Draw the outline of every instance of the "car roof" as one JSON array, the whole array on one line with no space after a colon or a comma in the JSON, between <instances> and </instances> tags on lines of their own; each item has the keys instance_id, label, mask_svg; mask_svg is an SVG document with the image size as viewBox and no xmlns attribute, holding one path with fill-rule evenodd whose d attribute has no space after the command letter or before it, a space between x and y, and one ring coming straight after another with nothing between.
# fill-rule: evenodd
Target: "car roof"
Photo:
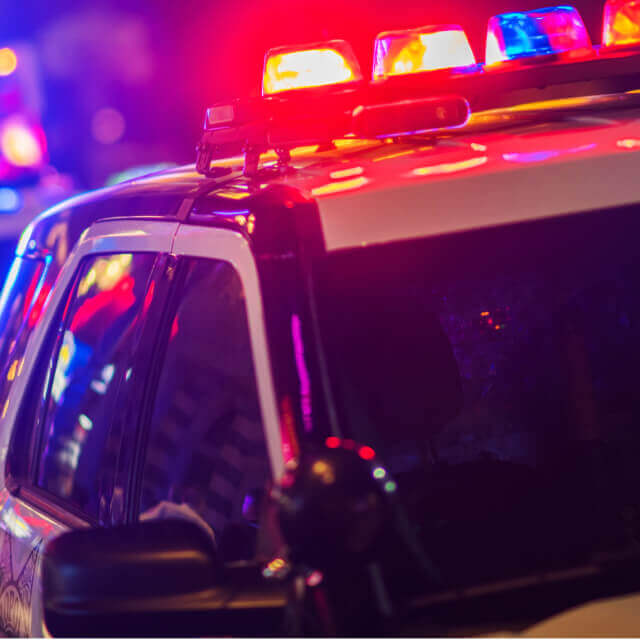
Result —
<instances>
[{"instance_id":1,"label":"car roof","mask_svg":"<svg viewBox=\"0 0 640 640\"><path fill-rule=\"evenodd\" d=\"M462 132L381 140L338 139L331 148L301 147L294 150L287 171L278 170L278 160L273 151L262 155L262 170L252 177L242 175L242 156L215 161L212 166L221 174L213 178L198 174L193 165L166 170L69 199L42 213L34 222L23 246L29 251L51 253L51 228L64 224L71 247L84 229L99 219L114 217L159 217L184 221L201 221L203 216L190 215L198 198L208 200L207 211L225 214L210 216L209 224L234 224L236 214L242 216L261 193L274 187L292 189L318 205L327 250L478 227L498 223L623 205L640 202L640 192L636 177L640 159L640 107L589 111L572 111L554 119L518 118L505 126L499 114L489 126L479 118ZM496 216L495 211L521 211L520 217ZM409 220L426 207L429 215ZM244 222L235 224L240 231Z\"/></svg>"},{"instance_id":2,"label":"car roof","mask_svg":"<svg viewBox=\"0 0 640 640\"><path fill-rule=\"evenodd\" d=\"M181 209L187 197L195 197L204 186L208 190L216 183L197 173L192 165L166 170L81 194L67 199L44 211L32 221L23 234L17 249L18 254L39 257L46 255L51 256L61 265L83 231L98 220L119 217L180 219Z\"/></svg>"}]
</instances>

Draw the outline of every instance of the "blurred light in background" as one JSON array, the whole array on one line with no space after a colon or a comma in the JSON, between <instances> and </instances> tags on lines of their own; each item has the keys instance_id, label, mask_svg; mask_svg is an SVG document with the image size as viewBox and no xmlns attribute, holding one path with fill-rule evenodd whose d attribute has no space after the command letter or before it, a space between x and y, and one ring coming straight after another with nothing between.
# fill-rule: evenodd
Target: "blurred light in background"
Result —
<instances>
[{"instance_id":1,"label":"blurred light in background","mask_svg":"<svg viewBox=\"0 0 640 640\"><path fill-rule=\"evenodd\" d=\"M95 140L103 144L113 144L122 138L126 128L125 120L121 112L113 108L105 107L96 111L91 120L91 131Z\"/></svg>"},{"instance_id":2,"label":"blurred light in background","mask_svg":"<svg viewBox=\"0 0 640 640\"><path fill-rule=\"evenodd\" d=\"M16 167L22 167L27 168L36 167L42 163L44 155L44 137L39 135L35 129L18 118L13 118L6 122L0 134L0 150L10 164Z\"/></svg>"},{"instance_id":3,"label":"blurred light in background","mask_svg":"<svg viewBox=\"0 0 640 640\"><path fill-rule=\"evenodd\" d=\"M0 76L7 76L14 72L17 67L17 57L15 53L11 48L6 47L1 49L0 50Z\"/></svg>"},{"instance_id":4,"label":"blurred light in background","mask_svg":"<svg viewBox=\"0 0 640 640\"><path fill-rule=\"evenodd\" d=\"M12 188L7 187L3 188L0 188L0 213L14 213L21 207L22 199L18 191Z\"/></svg>"}]
</instances>

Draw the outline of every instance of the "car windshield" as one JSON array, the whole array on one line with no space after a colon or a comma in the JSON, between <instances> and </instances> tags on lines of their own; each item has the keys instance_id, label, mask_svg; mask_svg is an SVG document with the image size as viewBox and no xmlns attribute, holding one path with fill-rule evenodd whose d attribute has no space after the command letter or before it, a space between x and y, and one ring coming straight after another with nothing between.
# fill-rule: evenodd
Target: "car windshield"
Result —
<instances>
[{"instance_id":1,"label":"car windshield","mask_svg":"<svg viewBox=\"0 0 640 640\"><path fill-rule=\"evenodd\" d=\"M639 482L640 478L640 295L640 209L623 208L331 253L314 264L321 333L342 435L373 446L396 478L399 495L419 529L422 543L448 583L470 584L553 570L562 570L588 561L594 553L622 551L640 540Z\"/></svg>"}]
</instances>

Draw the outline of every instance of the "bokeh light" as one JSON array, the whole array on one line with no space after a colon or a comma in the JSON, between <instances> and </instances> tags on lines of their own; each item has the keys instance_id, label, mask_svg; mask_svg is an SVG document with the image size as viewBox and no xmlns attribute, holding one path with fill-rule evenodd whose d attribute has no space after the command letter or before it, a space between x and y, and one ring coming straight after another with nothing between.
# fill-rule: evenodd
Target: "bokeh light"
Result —
<instances>
[{"instance_id":1,"label":"bokeh light","mask_svg":"<svg viewBox=\"0 0 640 640\"><path fill-rule=\"evenodd\" d=\"M9 187L0 188L0 213L12 213L18 210L22 203L22 199L20 193L14 189Z\"/></svg>"},{"instance_id":2,"label":"bokeh light","mask_svg":"<svg viewBox=\"0 0 640 640\"><path fill-rule=\"evenodd\" d=\"M104 107L95 112L91 121L91 130L93 138L97 141L106 145L118 142L124 134L126 126L125 120L121 112L116 109L109 107Z\"/></svg>"},{"instance_id":3,"label":"bokeh light","mask_svg":"<svg viewBox=\"0 0 640 640\"><path fill-rule=\"evenodd\" d=\"M8 76L16 70L18 61L15 52L10 48L6 47L0 49L0 76Z\"/></svg>"},{"instance_id":4,"label":"bokeh light","mask_svg":"<svg viewBox=\"0 0 640 640\"><path fill-rule=\"evenodd\" d=\"M0 149L9 163L17 167L36 167L43 161L43 150L35 131L24 123L17 121L11 121L6 124L0 135Z\"/></svg>"}]
</instances>

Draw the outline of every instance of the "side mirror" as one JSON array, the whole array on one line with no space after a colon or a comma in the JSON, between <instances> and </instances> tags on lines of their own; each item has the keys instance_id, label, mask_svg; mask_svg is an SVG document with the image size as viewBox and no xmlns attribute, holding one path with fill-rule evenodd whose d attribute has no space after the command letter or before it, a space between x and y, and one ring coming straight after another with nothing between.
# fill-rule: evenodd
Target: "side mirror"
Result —
<instances>
[{"instance_id":1,"label":"side mirror","mask_svg":"<svg viewBox=\"0 0 640 640\"><path fill-rule=\"evenodd\" d=\"M211 634L211 627L207 629L206 610L220 572L214 543L202 529L193 523L182 520L158 520L108 529L91 529L68 532L53 540L45 549L42 569L44 616L48 631L54 636L175 636Z\"/></svg>"},{"instance_id":2,"label":"side mirror","mask_svg":"<svg viewBox=\"0 0 640 640\"><path fill-rule=\"evenodd\" d=\"M396 487L387 470L374 461L375 452L369 447L359 447L351 441L346 441L347 447L341 445L336 437L328 441L336 446L305 450L295 465L289 466L278 487L273 491L281 533L289 548L289 557L297 565L319 574L330 616L322 615L317 619L331 619L325 631L328 635L346 636L373 636L386 633L385 622L391 612L386 593L386 587L382 585L378 562L388 544L388 534L392 505L388 494L394 492Z\"/></svg>"},{"instance_id":3,"label":"side mirror","mask_svg":"<svg viewBox=\"0 0 640 640\"><path fill-rule=\"evenodd\" d=\"M347 565L361 566L375 556L375 549L384 533L390 510L390 494L397 489L387 470L373 460L373 450L364 446L365 458L351 448L337 446L321 448L305 453L295 466L288 469L279 488L272 492L277 504L280 527L294 560L323 571L344 570Z\"/></svg>"},{"instance_id":4,"label":"side mirror","mask_svg":"<svg viewBox=\"0 0 640 640\"><path fill-rule=\"evenodd\" d=\"M394 609L404 608L405 578L393 584L389 576L399 568L410 566L418 584L423 586L425 581L438 582L438 572L421 546L400 502L395 497L397 486L390 472L376 456L372 447L358 445L352 441L329 437L325 447L309 448L303 452L296 464L290 465L277 488L272 491L282 535L289 548L289 558L295 563L317 574L326 592L334 630L327 633L341 636L394 634L393 628L386 626L395 614Z\"/></svg>"}]
</instances>

